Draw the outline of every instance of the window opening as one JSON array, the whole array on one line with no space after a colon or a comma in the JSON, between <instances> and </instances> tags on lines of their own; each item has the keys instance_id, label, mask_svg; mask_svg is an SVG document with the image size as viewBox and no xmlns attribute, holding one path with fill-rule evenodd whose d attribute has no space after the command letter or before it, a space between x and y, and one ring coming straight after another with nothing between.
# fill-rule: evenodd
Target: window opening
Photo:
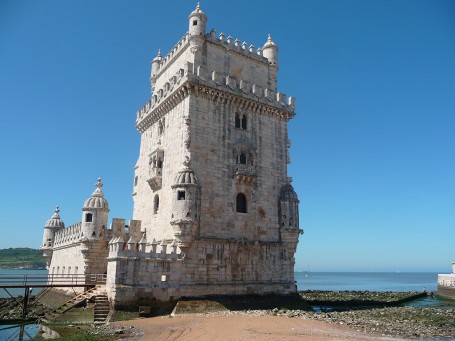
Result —
<instances>
[{"instance_id":1,"label":"window opening","mask_svg":"<svg viewBox=\"0 0 455 341\"><path fill-rule=\"evenodd\" d=\"M243 115L242 117L242 121L241 123L242 129L246 130L247 128L247 119L246 115Z\"/></svg>"},{"instance_id":2,"label":"window opening","mask_svg":"<svg viewBox=\"0 0 455 341\"><path fill-rule=\"evenodd\" d=\"M194 20L193 22L193 26L197 26L197 20Z\"/></svg>"},{"instance_id":3,"label":"window opening","mask_svg":"<svg viewBox=\"0 0 455 341\"><path fill-rule=\"evenodd\" d=\"M242 193L238 193L236 199L236 211L239 213L247 213L247 201L245 195Z\"/></svg>"},{"instance_id":4,"label":"window opening","mask_svg":"<svg viewBox=\"0 0 455 341\"><path fill-rule=\"evenodd\" d=\"M85 222L92 222L93 218L93 217L92 213L87 213L85 217Z\"/></svg>"},{"instance_id":5,"label":"window opening","mask_svg":"<svg viewBox=\"0 0 455 341\"><path fill-rule=\"evenodd\" d=\"M244 166L247 162L246 161L246 155L243 153L242 152L239 156L239 157L238 163L240 164L244 164Z\"/></svg>"},{"instance_id":6,"label":"window opening","mask_svg":"<svg viewBox=\"0 0 455 341\"><path fill-rule=\"evenodd\" d=\"M138 180L138 176L135 176L134 182L134 186L137 186Z\"/></svg>"},{"instance_id":7,"label":"window opening","mask_svg":"<svg viewBox=\"0 0 455 341\"><path fill-rule=\"evenodd\" d=\"M156 214L158 213L159 205L159 196L157 195L155 195L154 200L154 206L153 213Z\"/></svg>"},{"instance_id":8,"label":"window opening","mask_svg":"<svg viewBox=\"0 0 455 341\"><path fill-rule=\"evenodd\" d=\"M240 128L241 124L240 121L240 117L237 113L235 116L235 128Z\"/></svg>"},{"instance_id":9,"label":"window opening","mask_svg":"<svg viewBox=\"0 0 455 341\"><path fill-rule=\"evenodd\" d=\"M185 196L186 192L184 191L178 191L177 194L177 200L185 200Z\"/></svg>"}]
</instances>

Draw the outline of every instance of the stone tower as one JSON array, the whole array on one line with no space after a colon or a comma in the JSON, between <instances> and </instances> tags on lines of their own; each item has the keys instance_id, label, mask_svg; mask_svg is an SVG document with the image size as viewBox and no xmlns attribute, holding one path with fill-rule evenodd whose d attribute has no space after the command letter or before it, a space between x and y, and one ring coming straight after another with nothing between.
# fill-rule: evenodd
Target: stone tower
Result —
<instances>
[{"instance_id":1,"label":"stone tower","mask_svg":"<svg viewBox=\"0 0 455 341\"><path fill-rule=\"evenodd\" d=\"M299 229L298 199L287 173L290 143L286 124L294 117L295 99L277 91L278 47L269 36L262 49L212 30L206 34L207 17L199 5L189 16L189 30L163 58L160 51L152 61L151 80L152 97L137 113L136 126L141 135L140 152L134 171L134 219L141 222L141 235L134 238L124 235L111 239L108 261L108 295L118 307L149 298L167 300L182 296L196 296L218 294L239 294L294 293L294 258L299 236L303 231Z\"/></svg>"}]
</instances>

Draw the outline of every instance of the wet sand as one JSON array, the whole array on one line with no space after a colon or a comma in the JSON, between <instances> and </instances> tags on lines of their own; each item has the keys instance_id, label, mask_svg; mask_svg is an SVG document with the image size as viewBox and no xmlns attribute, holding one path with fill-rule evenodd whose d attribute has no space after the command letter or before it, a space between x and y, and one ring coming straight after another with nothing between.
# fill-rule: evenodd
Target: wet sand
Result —
<instances>
[{"instance_id":1,"label":"wet sand","mask_svg":"<svg viewBox=\"0 0 455 341\"><path fill-rule=\"evenodd\" d=\"M171 317L158 317L113 323L117 325L131 325L143 331L143 336L134 340L146 341L150 340L196 340L200 341L225 340L288 340L292 341L303 340L319 341L348 340L400 340L395 338L369 334L350 329L345 326L330 324L326 322L300 318L288 318L280 316L266 316L218 314L188 314Z\"/></svg>"}]
</instances>

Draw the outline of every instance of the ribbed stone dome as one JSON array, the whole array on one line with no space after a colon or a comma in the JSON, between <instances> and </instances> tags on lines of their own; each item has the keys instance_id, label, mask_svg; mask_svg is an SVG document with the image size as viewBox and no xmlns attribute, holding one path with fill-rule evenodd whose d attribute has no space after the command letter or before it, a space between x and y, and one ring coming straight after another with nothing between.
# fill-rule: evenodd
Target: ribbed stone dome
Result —
<instances>
[{"instance_id":1,"label":"ribbed stone dome","mask_svg":"<svg viewBox=\"0 0 455 341\"><path fill-rule=\"evenodd\" d=\"M196 8L195 7L195 11L194 9L189 16L192 17L190 16L198 15L202 16L203 14L205 17L205 13L200 9L200 5L198 1Z\"/></svg>"},{"instance_id":2,"label":"ribbed stone dome","mask_svg":"<svg viewBox=\"0 0 455 341\"><path fill-rule=\"evenodd\" d=\"M63 228L65 227L64 223L61 219L59 215L59 207L57 206L54 211L54 213L51 218L46 223L44 227L51 228Z\"/></svg>"},{"instance_id":3,"label":"ribbed stone dome","mask_svg":"<svg viewBox=\"0 0 455 341\"><path fill-rule=\"evenodd\" d=\"M101 188L103 185L101 182L101 178L98 178L98 180L96 184L96 188L91 197L86 200L84 204L83 209L109 209L107 200L104 198L104 194Z\"/></svg>"},{"instance_id":4,"label":"ribbed stone dome","mask_svg":"<svg viewBox=\"0 0 455 341\"><path fill-rule=\"evenodd\" d=\"M277 48L277 46L272 40L270 34L268 36L267 42L264 44L263 49L271 47L273 47Z\"/></svg>"},{"instance_id":5,"label":"ribbed stone dome","mask_svg":"<svg viewBox=\"0 0 455 341\"><path fill-rule=\"evenodd\" d=\"M298 197L293 187L290 183L289 183L282 187L280 196L280 200L297 201L298 201Z\"/></svg>"},{"instance_id":6,"label":"ribbed stone dome","mask_svg":"<svg viewBox=\"0 0 455 341\"><path fill-rule=\"evenodd\" d=\"M192 169L188 168L185 168L185 169L179 172L176 177L174 183L174 185L184 185L191 184L198 185L198 182L197 178Z\"/></svg>"}]
</instances>

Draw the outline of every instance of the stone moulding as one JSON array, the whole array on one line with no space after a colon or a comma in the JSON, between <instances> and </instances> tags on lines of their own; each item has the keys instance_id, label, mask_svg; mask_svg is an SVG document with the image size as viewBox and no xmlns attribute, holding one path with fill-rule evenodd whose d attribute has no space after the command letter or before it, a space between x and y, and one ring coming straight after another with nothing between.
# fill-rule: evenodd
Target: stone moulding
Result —
<instances>
[{"instance_id":1,"label":"stone moulding","mask_svg":"<svg viewBox=\"0 0 455 341\"><path fill-rule=\"evenodd\" d=\"M241 110L252 112L265 115L276 115L282 119L289 120L296 116L292 110L281 109L271 105L271 103L261 103L267 101L264 99L247 99L226 88L222 90L193 82L189 76L188 79L180 86L167 98L155 108L151 108L145 111L141 109L138 113L136 128L142 133L192 93L198 97L200 96L209 100L229 105L234 105Z\"/></svg>"}]
</instances>

